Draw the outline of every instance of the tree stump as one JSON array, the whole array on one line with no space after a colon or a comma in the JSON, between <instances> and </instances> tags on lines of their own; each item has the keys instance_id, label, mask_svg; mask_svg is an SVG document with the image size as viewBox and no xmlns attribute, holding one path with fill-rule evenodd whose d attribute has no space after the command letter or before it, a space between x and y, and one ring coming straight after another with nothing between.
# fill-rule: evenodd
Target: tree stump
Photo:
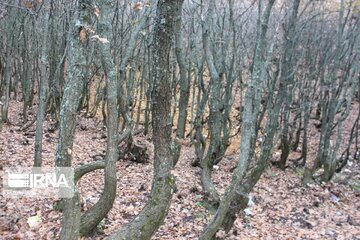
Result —
<instances>
[{"instance_id":1,"label":"tree stump","mask_svg":"<svg viewBox=\"0 0 360 240\"><path fill-rule=\"evenodd\" d=\"M133 161L139 163L147 163L149 159L149 157L147 153L147 148L146 146L135 143L132 143L130 148L127 154L129 158L130 161Z\"/></svg>"}]
</instances>

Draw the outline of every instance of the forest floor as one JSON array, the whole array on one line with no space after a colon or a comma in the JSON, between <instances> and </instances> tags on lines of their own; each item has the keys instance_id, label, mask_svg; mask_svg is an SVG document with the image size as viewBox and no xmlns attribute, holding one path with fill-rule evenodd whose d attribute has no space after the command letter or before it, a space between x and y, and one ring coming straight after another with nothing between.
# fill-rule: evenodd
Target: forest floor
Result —
<instances>
[{"instance_id":1,"label":"forest floor","mask_svg":"<svg viewBox=\"0 0 360 240\"><path fill-rule=\"evenodd\" d=\"M251 206L243 213L239 215L234 227L228 235L220 234L220 238L231 239L360 239L360 162L350 161L347 167L329 183L313 183L306 187L301 184L302 169L293 167L290 160L288 169L282 171L274 167L269 167L253 190ZM212 214L205 209L202 203L202 196L199 173L201 169L190 167L195 155L192 147L184 146L180 159L174 171L178 191L173 196L169 213L165 221L153 239L196 239L204 227L212 219ZM152 146L150 137L138 136L134 139L148 148L150 159L148 164L139 164L125 160L117 161L117 196L113 207L97 233L82 239L102 239L119 229L140 212L145 203L151 188L152 172ZM57 239L60 232L62 214L52 209L55 199L13 198L4 197L1 193L0 198L0 239ZM6 167L15 166L31 167L33 163L35 125L24 131L20 131L22 103L13 101L10 105L10 125L4 125L0 135L0 170ZM98 118L79 117L73 151L73 165L78 166L96 160L101 160L105 153L106 134ZM98 170L82 178L79 185L84 211L96 202L101 194L103 183L103 170ZM213 179L219 192L223 193L231 178L230 169L234 167L239 158L239 151L225 157L214 171ZM46 119L42 158L45 166L54 166L54 157L58 132L47 131L52 121ZM309 138L318 140L318 131L312 123ZM345 136L347 135L355 118L350 116L349 124L345 124ZM32 227L28 224L32 216L38 216L39 222ZM315 157L316 147L310 142L309 157ZM289 158L294 159L300 154L294 151Z\"/></svg>"}]
</instances>

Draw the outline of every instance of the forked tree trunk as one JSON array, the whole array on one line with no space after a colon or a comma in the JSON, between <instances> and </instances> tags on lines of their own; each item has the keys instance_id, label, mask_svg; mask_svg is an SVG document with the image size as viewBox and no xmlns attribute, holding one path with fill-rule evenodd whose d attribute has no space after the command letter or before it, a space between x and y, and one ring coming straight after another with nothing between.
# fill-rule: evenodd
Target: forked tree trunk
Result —
<instances>
[{"instance_id":1,"label":"forked tree trunk","mask_svg":"<svg viewBox=\"0 0 360 240\"><path fill-rule=\"evenodd\" d=\"M275 103L268 111L268 120L266 126L264 130L265 132L264 136L266 136L258 161L253 165L255 166L245 177L238 186L234 197L231 201L231 210L227 212L224 220L222 225L223 229L227 232L232 228L233 224L236 219L236 214L247 206L247 202L248 200L247 196L258 181L266 168L269 162L274 144L274 139L278 126L278 118L282 104L284 101L284 97L286 93L286 88L281 88L275 99ZM290 28L295 27L294 23L295 23L297 13L300 0L292 0L292 10L290 16L289 15L290 22L293 21ZM290 37L288 40L291 42L294 39ZM276 83L276 77L272 80ZM287 82L282 83L286 86ZM294 29L289 30L294 32ZM289 48L291 46L285 45Z\"/></svg>"},{"instance_id":2,"label":"forked tree trunk","mask_svg":"<svg viewBox=\"0 0 360 240\"><path fill-rule=\"evenodd\" d=\"M240 159L234 172L230 186L227 189L216 213L212 220L200 235L200 240L205 240L214 239L216 232L220 229L223 224L227 214L231 210L230 208L232 201L238 193L241 195L241 192L237 192L240 188L240 184L244 178L249 162L251 155L252 155L251 150L255 148L255 143L254 139L256 134L256 126L257 118L260 102L260 97L259 97L261 89L264 84L261 81L261 74L264 63L262 55L265 48L265 40L271 10L275 0L269 0L265 10L258 24L257 35L251 78L249 82L245 97L245 102L243 114L243 123L241 129L241 138L240 153L241 151Z\"/></svg>"},{"instance_id":3,"label":"forked tree trunk","mask_svg":"<svg viewBox=\"0 0 360 240\"><path fill-rule=\"evenodd\" d=\"M349 70L351 69L344 66L351 66L351 55L347 58L343 57L353 53L354 44L359 42L354 39L348 43L349 45L345 48L343 43L345 38L349 32L358 36L359 28L344 28L345 25L348 18L344 16L345 12L345 0L340 0L340 6L338 23L336 47L333 54L334 58L331 66L328 71L329 77L323 80L322 84L326 84L326 89L324 98L326 103L322 110L321 135L317 155L312 168L312 173L314 174L316 170L322 166L324 167L324 173L322 177L322 181L330 181L336 169L336 156L332 150L332 149L336 151L340 144L339 139L341 136L341 123L347 118L344 115L339 118L338 123L335 123L337 113L341 105L341 101L340 100L341 96L339 93L343 92L344 96L341 98L345 99L351 84L350 80L353 81L357 79L349 76ZM333 147L331 141L334 124L339 124L336 139L337 144ZM341 76L338 81L337 73L341 72ZM356 63L359 60L355 60Z\"/></svg>"}]
</instances>

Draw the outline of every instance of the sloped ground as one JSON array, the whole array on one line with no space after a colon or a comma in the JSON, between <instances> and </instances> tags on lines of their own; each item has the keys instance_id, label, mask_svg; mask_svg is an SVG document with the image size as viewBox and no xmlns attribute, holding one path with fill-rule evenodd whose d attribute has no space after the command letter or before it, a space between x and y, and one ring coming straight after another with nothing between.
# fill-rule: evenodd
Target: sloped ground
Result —
<instances>
[{"instance_id":1,"label":"sloped ground","mask_svg":"<svg viewBox=\"0 0 360 240\"><path fill-rule=\"evenodd\" d=\"M252 206L244 213L239 216L234 228L229 235L219 234L219 237L230 239L360 239L360 168L359 163L352 161L345 171L336 177L333 182L325 184L311 184L308 188L301 185L301 169L289 168L284 172L272 167L266 171L252 193ZM211 214L203 207L199 174L199 169L190 166L194 153L192 147L183 147L182 155L174 171L177 179L178 191L174 194L170 210L164 224L152 239L196 239L206 224L211 218ZM7 198L0 194L0 239L58 239L61 225L61 214L52 209L54 199ZM102 225L103 233L97 233L84 239L103 239L129 221L141 211L151 187L152 163L142 165L127 161L119 161L117 165L118 189L114 206ZM0 137L0 168L14 166L32 166L35 125L25 131L19 131L21 102L11 102L10 120L13 125L4 125ZM75 166L100 159L104 153L107 138L99 120L79 117L73 152ZM95 203L101 194L103 182L102 169L84 177L79 184L84 210ZM224 158L215 171L213 178L220 192L224 191L231 178L230 170L238 161L238 153ZM53 166L57 132L47 132L44 134L43 159L45 166ZM30 228L28 222L29 217L38 215L42 221L38 226ZM147 137L137 137L136 140L147 146L152 160L152 147ZM318 134L315 127L308 136L317 141ZM316 151L316 145L311 145L309 153L312 158ZM350 124L345 124L345 136L350 130ZM50 126L50 120L45 123L45 130ZM295 159L299 153L293 153L290 158ZM355 118L351 116L351 123Z\"/></svg>"}]
</instances>

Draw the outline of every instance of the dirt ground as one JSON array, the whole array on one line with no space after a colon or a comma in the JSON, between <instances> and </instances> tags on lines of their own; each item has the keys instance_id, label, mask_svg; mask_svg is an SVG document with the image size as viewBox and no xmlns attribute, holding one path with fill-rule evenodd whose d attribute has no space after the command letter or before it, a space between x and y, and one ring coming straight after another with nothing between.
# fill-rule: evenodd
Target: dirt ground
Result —
<instances>
[{"instance_id":1,"label":"dirt ground","mask_svg":"<svg viewBox=\"0 0 360 240\"><path fill-rule=\"evenodd\" d=\"M336 175L332 182L324 184L314 183L305 188L301 183L302 170L290 166L285 172L269 166L252 193L252 204L245 212L239 215L234 227L228 235L220 234L219 237L229 239L360 239L360 163L352 160L342 173ZM180 159L174 171L178 191L173 196L171 207L164 224L152 239L196 239L204 227L211 219L212 215L203 207L199 174L200 170L190 166L195 154L192 147L183 147ZM62 214L53 210L54 199L14 198L5 198L1 193L0 198L0 239L57 239L60 232ZM146 164L140 164L122 160L117 162L117 176L118 180L117 195L113 208L104 221L98 233L83 239L102 239L119 229L140 212L145 203L151 187L152 169L152 161ZM4 125L0 135L0 167L21 166L33 166L35 125L24 131L20 131L21 121L21 102L10 102L10 122L14 125ZM79 117L73 151L73 160L74 166L101 159L105 152L106 136L99 119ZM96 202L102 192L103 184L103 173L101 169L83 177L79 185L84 211ZM213 179L220 193L223 193L231 177L230 169L235 166L239 158L239 151L226 156L214 172ZM47 131L50 125L49 118L45 124L45 131L43 143L43 158L44 166L54 166L54 156L58 132ZM318 142L318 131L314 126L309 135L310 140L309 161L315 156L316 144L311 145L311 140ZM153 151L150 137L138 136L134 140L147 146L151 160ZM41 223L34 227L29 227L28 218L38 215ZM344 136L347 136L355 117L351 116L345 126ZM290 159L294 159L301 153L295 152L291 154ZM346 142L346 137L342 140Z\"/></svg>"}]
</instances>

